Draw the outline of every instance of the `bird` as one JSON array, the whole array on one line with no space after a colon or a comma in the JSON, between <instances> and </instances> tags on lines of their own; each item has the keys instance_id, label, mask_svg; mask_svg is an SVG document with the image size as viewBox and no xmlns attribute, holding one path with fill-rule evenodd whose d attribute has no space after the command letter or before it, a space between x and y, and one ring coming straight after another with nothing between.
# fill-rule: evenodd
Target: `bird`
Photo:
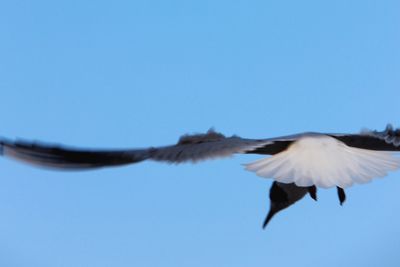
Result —
<instances>
[{"instance_id":1,"label":"bird","mask_svg":"<svg viewBox=\"0 0 400 267\"><path fill-rule=\"evenodd\" d=\"M276 213L292 205L308 194L312 199L317 200L317 188L332 188L336 187L340 205L346 200L345 189L355 184L361 184L369 182L374 178L386 176L388 172L400 169L400 158L398 154L400 150L400 128L395 129L389 123L383 131L365 129L358 133L353 134L345 133L332 133L304 132L291 135L261 139L248 139L234 135L227 137L211 128L207 133L193 134L185 134L179 138L176 144L159 147L136 148L126 149L85 149L41 142L16 139L0 138L0 155L45 168L64 170L84 170L118 166L136 163L148 160L178 164L188 162L194 163L205 160L228 157L237 154L256 154L268 156L244 165L245 169L263 178L270 178L274 180L269 192L270 208L263 224L264 229Z\"/></svg>"}]
</instances>

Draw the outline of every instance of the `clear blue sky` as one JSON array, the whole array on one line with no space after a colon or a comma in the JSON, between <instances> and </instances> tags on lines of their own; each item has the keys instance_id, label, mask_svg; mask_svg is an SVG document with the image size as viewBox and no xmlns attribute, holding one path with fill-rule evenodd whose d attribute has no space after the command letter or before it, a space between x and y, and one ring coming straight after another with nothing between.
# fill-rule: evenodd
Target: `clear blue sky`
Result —
<instances>
[{"instance_id":1,"label":"clear blue sky","mask_svg":"<svg viewBox=\"0 0 400 267\"><path fill-rule=\"evenodd\" d=\"M18 0L0 2L0 136L17 137L95 148L115 148L173 144L181 134L207 131L211 126L228 135L235 134L251 138L263 138L305 131L356 132L362 128L383 129L388 121L400 127L400 1L394 1L159 1L33 1ZM240 155L229 159L177 166L150 162L126 167L83 172L57 172L33 168L0 158L0 266L14 267L159 266L230 266L326 266L399 266L400 230L400 171L363 186L355 186L347 190L348 199L343 208L339 206L335 190L320 190L317 204L308 197L275 217L264 232L260 227L269 206L268 193L271 181L245 171L241 165L260 157Z\"/></svg>"}]
</instances>

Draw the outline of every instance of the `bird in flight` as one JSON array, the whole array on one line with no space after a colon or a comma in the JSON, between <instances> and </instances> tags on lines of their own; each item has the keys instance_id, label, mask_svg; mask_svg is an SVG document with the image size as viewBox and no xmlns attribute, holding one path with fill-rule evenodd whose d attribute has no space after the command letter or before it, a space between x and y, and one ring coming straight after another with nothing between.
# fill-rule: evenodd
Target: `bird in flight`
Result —
<instances>
[{"instance_id":1,"label":"bird in flight","mask_svg":"<svg viewBox=\"0 0 400 267\"><path fill-rule=\"evenodd\" d=\"M288 207L309 194L312 199L317 200L317 188L329 188L336 187L340 203L344 202L346 198L344 189L353 185L369 182L374 178L386 176L389 171L394 171L400 167L400 158L396 155L400 150L400 128L396 129L389 125L382 131L364 130L356 134L339 134L308 132L279 137L263 139L247 139L236 136L227 137L220 133L210 130L204 134L183 135L175 145L137 149L103 150L81 149L38 142L16 141L0 138L0 154L24 162L43 167L65 170L81 170L124 165L149 160L172 163L196 162L204 160L231 156L235 154L257 154L270 156L245 165L246 169L253 172L262 177L275 179L269 193L270 203L270 208L263 225L263 229L276 213Z\"/></svg>"}]
</instances>

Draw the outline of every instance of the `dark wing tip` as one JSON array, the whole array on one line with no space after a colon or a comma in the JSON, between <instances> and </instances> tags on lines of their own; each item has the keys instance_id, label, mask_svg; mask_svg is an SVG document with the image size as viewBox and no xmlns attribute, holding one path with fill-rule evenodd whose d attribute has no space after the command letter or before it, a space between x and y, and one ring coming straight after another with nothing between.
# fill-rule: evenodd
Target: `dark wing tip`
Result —
<instances>
[{"instance_id":1,"label":"dark wing tip","mask_svg":"<svg viewBox=\"0 0 400 267\"><path fill-rule=\"evenodd\" d=\"M380 131L363 129L360 134L343 134L337 135L335 134L329 135L341 141L347 145L353 147L371 150L386 151L400 151L400 128L394 129L392 125L388 124L385 129L386 130Z\"/></svg>"},{"instance_id":2,"label":"dark wing tip","mask_svg":"<svg viewBox=\"0 0 400 267\"><path fill-rule=\"evenodd\" d=\"M394 145L394 146L399 147L400 145L400 128L394 128L391 124L387 124L386 128L382 131L378 131L364 130L362 132L363 135L371 136L385 141L386 143Z\"/></svg>"},{"instance_id":3,"label":"dark wing tip","mask_svg":"<svg viewBox=\"0 0 400 267\"><path fill-rule=\"evenodd\" d=\"M0 143L1 147L0 151L3 155L34 165L43 167L68 170L91 169L109 166L125 165L126 164L138 162L147 159L149 156L148 150L90 150L70 148L52 144L48 144L36 142L19 141L11 141L3 139Z\"/></svg>"}]
</instances>

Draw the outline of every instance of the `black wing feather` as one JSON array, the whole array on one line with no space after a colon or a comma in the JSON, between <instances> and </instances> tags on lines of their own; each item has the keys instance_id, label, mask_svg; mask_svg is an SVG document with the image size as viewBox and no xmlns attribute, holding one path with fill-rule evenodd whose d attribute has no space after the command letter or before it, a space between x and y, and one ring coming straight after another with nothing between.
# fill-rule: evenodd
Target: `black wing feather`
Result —
<instances>
[{"instance_id":1,"label":"black wing feather","mask_svg":"<svg viewBox=\"0 0 400 267\"><path fill-rule=\"evenodd\" d=\"M360 134L338 135L329 135L341 141L347 145L353 147L372 150L387 151L400 151L400 128L395 129L389 124L384 131L364 131Z\"/></svg>"},{"instance_id":2,"label":"black wing feather","mask_svg":"<svg viewBox=\"0 0 400 267\"><path fill-rule=\"evenodd\" d=\"M31 143L23 141L11 141L3 140L0 142L1 148L1 153L8 156L36 165L48 167L68 169L85 169L98 168L106 166L115 166L128 164L142 161L148 158L149 150L86 150L63 147L56 145L51 145L40 143Z\"/></svg>"}]
</instances>

